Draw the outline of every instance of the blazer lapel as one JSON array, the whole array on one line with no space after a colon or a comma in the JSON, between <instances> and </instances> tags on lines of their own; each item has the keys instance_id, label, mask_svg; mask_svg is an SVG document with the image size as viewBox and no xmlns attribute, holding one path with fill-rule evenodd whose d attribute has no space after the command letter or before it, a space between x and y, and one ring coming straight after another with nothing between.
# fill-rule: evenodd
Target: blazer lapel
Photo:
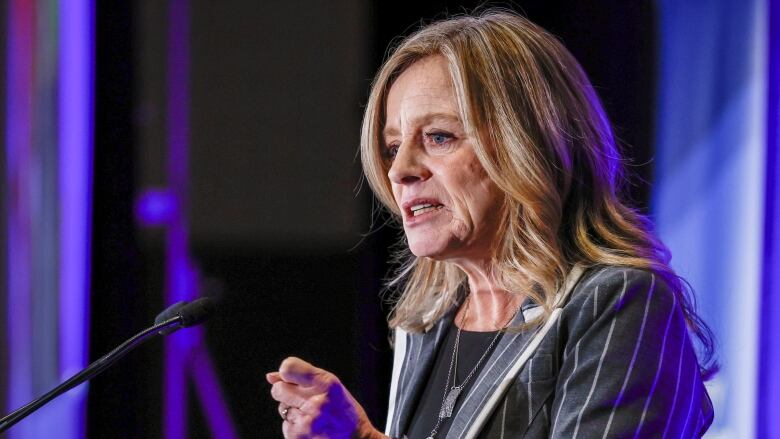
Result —
<instances>
[{"instance_id":1,"label":"blazer lapel","mask_svg":"<svg viewBox=\"0 0 780 439\"><path fill-rule=\"evenodd\" d=\"M390 431L394 437L398 436L407 429L416 403L423 389L428 378L435 359L436 353L448 330L453 320L454 312L458 307L455 307L445 314L438 322L425 333L407 333L407 353L404 360L399 380L395 403L396 407L393 422Z\"/></svg>"},{"instance_id":2,"label":"blazer lapel","mask_svg":"<svg viewBox=\"0 0 780 439\"><path fill-rule=\"evenodd\" d=\"M462 438L479 413L483 408L488 398L493 394L497 387L523 352L537 330L533 329L521 332L508 332L504 334L486 363L486 367L482 369L478 375L474 377L475 381L468 393L462 397L459 408L455 414L450 428L446 438L451 439ZM517 326L535 318L543 310L540 306L530 305L526 303L512 321L510 326Z\"/></svg>"},{"instance_id":3,"label":"blazer lapel","mask_svg":"<svg viewBox=\"0 0 780 439\"><path fill-rule=\"evenodd\" d=\"M512 371L513 367L518 361L537 333L541 331L544 335L545 326L549 330L549 324L555 324L549 319L545 324L519 333L505 333L490 357L486 367L478 375L475 383L463 400L459 409L456 413L446 439L460 439L465 437L470 427L483 410L491 410L485 405L489 398L495 393L501 382L508 378L510 373L517 374L519 369ZM584 272L584 267L575 264L568 274L556 298L556 308L562 307L576 286ZM516 326L539 317L543 312L542 308L527 299L511 323L511 326Z\"/></svg>"}]
</instances>

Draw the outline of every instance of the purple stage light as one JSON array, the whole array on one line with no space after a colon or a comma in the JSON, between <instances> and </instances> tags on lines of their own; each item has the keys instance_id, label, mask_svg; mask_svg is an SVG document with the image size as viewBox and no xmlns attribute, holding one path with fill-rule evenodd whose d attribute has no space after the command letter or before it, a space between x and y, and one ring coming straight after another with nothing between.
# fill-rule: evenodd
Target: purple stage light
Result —
<instances>
[{"instance_id":1,"label":"purple stage light","mask_svg":"<svg viewBox=\"0 0 780 439\"><path fill-rule=\"evenodd\" d=\"M764 240L760 340L760 349L758 399L756 418L757 430L757 437L764 438L780 437L780 418L775 414L780 413L780 374L777 369L780 359L780 343L776 335L780 330L780 183L780 155L777 151L780 147L780 0L769 0L768 41L767 132L764 220Z\"/></svg>"},{"instance_id":2,"label":"purple stage light","mask_svg":"<svg viewBox=\"0 0 780 439\"><path fill-rule=\"evenodd\" d=\"M189 145L189 15L189 0L170 0L168 11L167 115L168 127L168 189L164 191L148 192L138 201L136 213L141 220L165 222L166 230L165 270L166 274L166 302L173 303L184 300L189 301L198 297L198 273L191 262L188 238L187 203L187 192L189 181L188 151ZM212 364L205 350L203 329L181 331L167 338L165 343L163 429L165 439L177 439L187 436L187 393L186 378L192 375L197 394L204 408L203 413L214 437L229 438L237 437Z\"/></svg>"},{"instance_id":3,"label":"purple stage light","mask_svg":"<svg viewBox=\"0 0 780 439\"><path fill-rule=\"evenodd\" d=\"M168 30L167 77L168 163L169 191L179 202L171 216L166 233L166 300L170 303L194 299L194 292L186 289L187 254L186 193L188 161L187 153L189 128L188 124L189 94L189 17L188 0L170 0L168 11ZM185 437L187 429L186 403L187 399L186 376L186 345L191 345L194 332L181 332L166 340L164 371L165 388L164 413L164 438L171 439Z\"/></svg>"},{"instance_id":4,"label":"purple stage light","mask_svg":"<svg viewBox=\"0 0 780 439\"><path fill-rule=\"evenodd\" d=\"M91 222L94 90L94 0L62 0L59 5L59 100L58 104L59 128L59 175L60 253L59 257L60 301L59 371L62 379L69 377L87 365L88 357ZM63 396L70 399L63 408L60 437L85 437L86 391L72 393Z\"/></svg>"},{"instance_id":5,"label":"purple stage light","mask_svg":"<svg viewBox=\"0 0 780 439\"><path fill-rule=\"evenodd\" d=\"M175 213L179 210L177 206L177 199L171 192L165 189L150 189L141 194L136 200L135 207L135 216L137 221L142 225L148 227L159 226L163 226L171 223L175 217Z\"/></svg>"},{"instance_id":6,"label":"purple stage light","mask_svg":"<svg viewBox=\"0 0 780 439\"><path fill-rule=\"evenodd\" d=\"M30 285L31 270L30 263L31 246L30 237L30 201L28 197L28 173L32 141L32 116L33 70L35 9L32 1L10 0L8 4L7 25L7 52L6 141L6 183L8 220L7 227L7 243L8 303L7 329L8 337L8 382L7 407L12 408L18 407L30 400L33 391L31 353L33 347L31 314ZM17 428L23 430L28 426L22 425Z\"/></svg>"},{"instance_id":7,"label":"purple stage light","mask_svg":"<svg viewBox=\"0 0 780 439\"><path fill-rule=\"evenodd\" d=\"M7 76L7 131L8 251L9 407L17 408L42 392L41 388L68 377L87 364L88 298L92 158L93 58L94 0L64 0L56 5L28 0L13 0L8 3ZM11 438L29 438L55 435L64 438L84 437L86 387L70 392L37 414L37 420L17 425L10 433ZM49 16L58 18L56 33L43 26ZM43 312L57 312L59 316L40 314L42 300L47 304ZM55 169L46 163L56 163L57 181L53 179Z\"/></svg>"},{"instance_id":8,"label":"purple stage light","mask_svg":"<svg viewBox=\"0 0 780 439\"><path fill-rule=\"evenodd\" d=\"M209 427L213 435L222 439L236 439L238 437L232 423L229 410L224 402L224 398L210 357L202 347L197 354L192 358L190 363L193 370L193 376L196 383L195 387L202 409ZM202 329L197 328L201 333L201 340L203 336Z\"/></svg>"}]
</instances>

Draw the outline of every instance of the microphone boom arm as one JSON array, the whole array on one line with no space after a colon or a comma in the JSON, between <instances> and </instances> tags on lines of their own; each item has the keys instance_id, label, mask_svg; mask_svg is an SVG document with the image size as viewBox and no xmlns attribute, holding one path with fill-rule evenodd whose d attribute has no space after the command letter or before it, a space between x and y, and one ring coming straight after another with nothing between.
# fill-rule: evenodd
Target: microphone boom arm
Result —
<instances>
[{"instance_id":1,"label":"microphone boom arm","mask_svg":"<svg viewBox=\"0 0 780 439\"><path fill-rule=\"evenodd\" d=\"M24 418L63 393L96 376L141 344L158 335L165 330L172 329L176 326L182 326L183 320L182 315L177 315L162 322L143 330L120 345L116 348L92 363L85 369L65 381L47 393L14 411L0 420L0 434Z\"/></svg>"}]
</instances>

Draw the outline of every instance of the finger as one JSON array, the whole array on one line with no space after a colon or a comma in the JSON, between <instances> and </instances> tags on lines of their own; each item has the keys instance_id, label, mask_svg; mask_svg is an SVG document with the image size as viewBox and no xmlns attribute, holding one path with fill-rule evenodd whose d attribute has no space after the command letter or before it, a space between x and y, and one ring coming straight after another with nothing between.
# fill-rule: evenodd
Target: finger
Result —
<instances>
[{"instance_id":1,"label":"finger","mask_svg":"<svg viewBox=\"0 0 780 439\"><path fill-rule=\"evenodd\" d=\"M293 428L293 424L288 421L284 421L282 425L282 429L283 435L285 439L297 439L298 436L293 436L293 432L291 431L294 427Z\"/></svg>"},{"instance_id":2,"label":"finger","mask_svg":"<svg viewBox=\"0 0 780 439\"><path fill-rule=\"evenodd\" d=\"M307 403L308 399L317 394L315 388L307 388L281 381L280 382L274 383L271 388L271 394L272 398L281 403L294 407L300 407Z\"/></svg>"},{"instance_id":3,"label":"finger","mask_svg":"<svg viewBox=\"0 0 780 439\"><path fill-rule=\"evenodd\" d=\"M305 386L310 386L313 380L315 375L321 372L321 369L319 369L307 362L297 357L289 357L283 360L279 368L279 374L283 380L289 382Z\"/></svg>"},{"instance_id":4,"label":"finger","mask_svg":"<svg viewBox=\"0 0 780 439\"><path fill-rule=\"evenodd\" d=\"M287 420L288 417L290 413L290 410L292 407L284 403L280 403L278 406L278 412L280 416L283 420Z\"/></svg>"},{"instance_id":5,"label":"finger","mask_svg":"<svg viewBox=\"0 0 780 439\"><path fill-rule=\"evenodd\" d=\"M284 421L282 425L282 430L283 434L286 439L292 439L307 438L311 437L311 427L312 418L298 411L295 413L291 413L287 416L292 416L292 418L288 418L288 420Z\"/></svg>"},{"instance_id":6,"label":"finger","mask_svg":"<svg viewBox=\"0 0 780 439\"><path fill-rule=\"evenodd\" d=\"M289 407L286 416L285 420L290 423L295 424L299 424L308 422L308 425L310 425L313 417L303 412L299 409L294 407Z\"/></svg>"},{"instance_id":7,"label":"finger","mask_svg":"<svg viewBox=\"0 0 780 439\"><path fill-rule=\"evenodd\" d=\"M298 407L301 412L306 414L310 416L315 419L319 417L322 412L323 408L327 402L327 396L323 394L318 394L307 399L305 403Z\"/></svg>"},{"instance_id":8,"label":"finger","mask_svg":"<svg viewBox=\"0 0 780 439\"><path fill-rule=\"evenodd\" d=\"M265 374L265 376L268 383L273 384L277 382L282 381L281 375L277 372L270 372Z\"/></svg>"},{"instance_id":9,"label":"finger","mask_svg":"<svg viewBox=\"0 0 780 439\"><path fill-rule=\"evenodd\" d=\"M332 374L322 369L318 368L303 360L295 357L289 357L283 361L280 367L279 372L283 380L292 383L298 384L304 386L312 386L326 392L330 386L338 379Z\"/></svg>"},{"instance_id":10,"label":"finger","mask_svg":"<svg viewBox=\"0 0 780 439\"><path fill-rule=\"evenodd\" d=\"M284 404L280 404L278 410L280 415L284 422L292 424L296 424L308 422L309 426L314 418L304 413L299 409L294 407L288 406Z\"/></svg>"}]
</instances>

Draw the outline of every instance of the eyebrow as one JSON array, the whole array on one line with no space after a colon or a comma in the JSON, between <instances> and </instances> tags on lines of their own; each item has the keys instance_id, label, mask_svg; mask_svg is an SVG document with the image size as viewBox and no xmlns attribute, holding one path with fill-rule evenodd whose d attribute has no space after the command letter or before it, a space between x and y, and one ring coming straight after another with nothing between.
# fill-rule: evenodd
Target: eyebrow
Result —
<instances>
[{"instance_id":1,"label":"eyebrow","mask_svg":"<svg viewBox=\"0 0 780 439\"><path fill-rule=\"evenodd\" d=\"M460 117L457 116L451 113L430 113L418 118L413 121L417 124L422 124L429 123L434 120L443 119L449 121L453 121L459 123L461 122ZM389 136L396 135L400 132L394 127L385 127L382 132L383 137L385 138Z\"/></svg>"}]
</instances>

